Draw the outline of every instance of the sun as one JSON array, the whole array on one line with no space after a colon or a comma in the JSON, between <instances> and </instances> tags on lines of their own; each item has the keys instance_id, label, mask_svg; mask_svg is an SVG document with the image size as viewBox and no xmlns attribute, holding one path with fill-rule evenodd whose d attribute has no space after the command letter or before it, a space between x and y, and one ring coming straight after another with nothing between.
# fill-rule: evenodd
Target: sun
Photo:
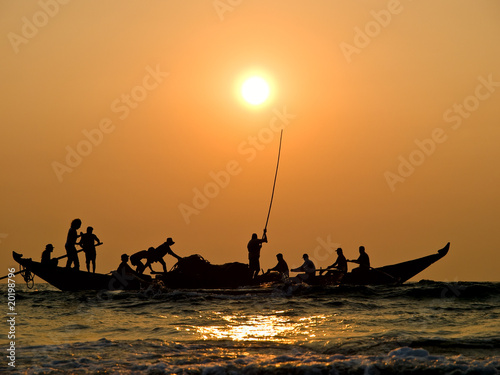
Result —
<instances>
[{"instance_id":1,"label":"sun","mask_svg":"<svg viewBox=\"0 0 500 375\"><path fill-rule=\"evenodd\" d=\"M246 102L252 105L258 105L264 103L268 98L270 93L270 89L268 83L261 77L257 76L253 76L245 80L241 88L241 93L243 97Z\"/></svg>"}]
</instances>

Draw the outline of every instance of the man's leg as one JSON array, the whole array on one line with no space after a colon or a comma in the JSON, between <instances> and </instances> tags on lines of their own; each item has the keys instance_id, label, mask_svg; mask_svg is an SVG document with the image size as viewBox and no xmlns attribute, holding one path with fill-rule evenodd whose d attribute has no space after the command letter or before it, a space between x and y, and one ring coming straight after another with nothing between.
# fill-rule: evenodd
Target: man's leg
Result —
<instances>
[{"instance_id":1,"label":"man's leg","mask_svg":"<svg viewBox=\"0 0 500 375\"><path fill-rule=\"evenodd\" d=\"M164 260L162 259L160 259L159 262L163 267L163 272L167 273L165 272L167 272L166 264Z\"/></svg>"}]
</instances>

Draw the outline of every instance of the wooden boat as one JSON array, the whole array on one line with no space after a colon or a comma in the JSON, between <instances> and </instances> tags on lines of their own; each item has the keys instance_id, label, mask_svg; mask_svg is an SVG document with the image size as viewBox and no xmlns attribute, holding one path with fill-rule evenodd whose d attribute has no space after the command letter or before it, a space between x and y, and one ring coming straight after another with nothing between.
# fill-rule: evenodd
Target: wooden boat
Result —
<instances>
[{"instance_id":1,"label":"wooden boat","mask_svg":"<svg viewBox=\"0 0 500 375\"><path fill-rule=\"evenodd\" d=\"M168 273L159 273L156 277L155 281L161 281L162 285L170 289L208 289L235 288L247 286L254 287L275 282L281 282L279 275L275 273L261 275L255 280L250 279L250 273L246 264L235 262L222 265L213 265L198 255L193 255L182 259ZM65 291L98 290L137 290L148 285L130 276L119 275L114 272L107 274L92 273L45 264L24 258L19 254L13 251L13 258L22 266L37 276L59 289ZM338 272L317 276L307 282L308 284L319 285L388 285L404 283L443 257L448 253L450 242L435 254L400 263L358 272L350 272L344 275Z\"/></svg>"},{"instance_id":2,"label":"wooden boat","mask_svg":"<svg viewBox=\"0 0 500 375\"><path fill-rule=\"evenodd\" d=\"M23 258L22 254L13 252L13 259L17 262L29 272L34 274L53 286L63 291L103 290L138 290L141 286L139 281L129 276L120 275L115 272L107 274L94 273L62 267L59 267L54 264L44 264L34 261L30 258Z\"/></svg>"}]
</instances>

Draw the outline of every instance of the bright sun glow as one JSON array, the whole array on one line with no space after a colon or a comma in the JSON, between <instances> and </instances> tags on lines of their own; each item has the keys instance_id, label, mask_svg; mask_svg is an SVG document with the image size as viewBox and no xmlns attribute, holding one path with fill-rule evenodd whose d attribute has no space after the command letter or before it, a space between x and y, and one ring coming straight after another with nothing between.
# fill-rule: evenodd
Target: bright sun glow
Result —
<instances>
[{"instance_id":1,"label":"bright sun glow","mask_svg":"<svg viewBox=\"0 0 500 375\"><path fill-rule=\"evenodd\" d=\"M246 102L252 105L258 105L263 103L269 96L270 91L269 86L266 81L262 77L254 76L247 79L243 84L241 89L241 93Z\"/></svg>"}]
</instances>

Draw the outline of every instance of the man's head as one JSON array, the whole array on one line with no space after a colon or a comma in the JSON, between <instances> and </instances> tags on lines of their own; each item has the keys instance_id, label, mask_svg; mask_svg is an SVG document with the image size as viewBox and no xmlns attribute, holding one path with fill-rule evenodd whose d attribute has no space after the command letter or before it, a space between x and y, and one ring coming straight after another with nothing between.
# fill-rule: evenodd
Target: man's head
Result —
<instances>
[{"instance_id":1,"label":"man's head","mask_svg":"<svg viewBox=\"0 0 500 375\"><path fill-rule=\"evenodd\" d=\"M78 229L81 227L81 220L79 219L74 219L71 224L71 228Z\"/></svg>"}]
</instances>

